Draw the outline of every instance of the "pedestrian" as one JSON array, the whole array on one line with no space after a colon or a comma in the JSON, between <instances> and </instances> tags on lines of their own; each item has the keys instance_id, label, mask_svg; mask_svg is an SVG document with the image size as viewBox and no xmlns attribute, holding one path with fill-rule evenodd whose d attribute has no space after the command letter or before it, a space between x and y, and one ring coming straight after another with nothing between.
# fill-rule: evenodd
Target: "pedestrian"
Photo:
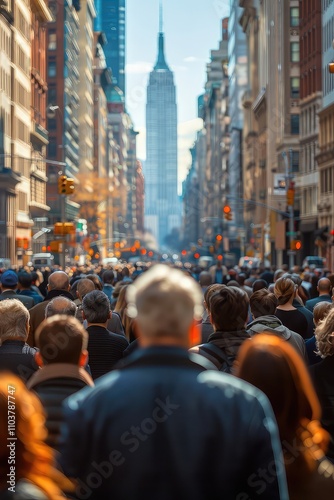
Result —
<instances>
[{"instance_id":1,"label":"pedestrian","mask_svg":"<svg viewBox=\"0 0 334 500\"><path fill-rule=\"evenodd\" d=\"M124 336L109 331L107 328L108 321L111 316L110 301L103 291L95 290L85 295L82 302L83 316L87 323L87 330L89 338L88 342L89 364L91 370L92 376L94 380L112 370L115 365L123 356L123 351L128 347L128 342Z\"/></svg>"},{"instance_id":2,"label":"pedestrian","mask_svg":"<svg viewBox=\"0 0 334 500\"><path fill-rule=\"evenodd\" d=\"M284 275L275 282L274 293L277 299L278 303L275 314L287 328L298 333L305 339L312 337L308 330L308 322L306 318L292 303L295 298L298 287L289 277Z\"/></svg>"},{"instance_id":3,"label":"pedestrian","mask_svg":"<svg viewBox=\"0 0 334 500\"><path fill-rule=\"evenodd\" d=\"M29 312L25 306L17 299L6 300L0 301L0 371L6 370L16 374L25 382L29 379L38 368L35 359L36 349L29 346L27 342L29 327Z\"/></svg>"},{"instance_id":4,"label":"pedestrian","mask_svg":"<svg viewBox=\"0 0 334 500\"><path fill-rule=\"evenodd\" d=\"M44 414L42 406L36 395L29 391L21 380L13 374L4 372L0 379L0 419L1 427L0 454L0 500L7 500L13 499L22 500L62 500L66 498L62 491L73 491L73 484L55 467L53 450L45 444L46 431ZM5 428L5 414L7 420Z\"/></svg>"},{"instance_id":5,"label":"pedestrian","mask_svg":"<svg viewBox=\"0 0 334 500\"><path fill-rule=\"evenodd\" d=\"M194 500L250 498L287 499L284 471L280 465L280 445L271 408L261 392L233 377L205 370L203 364L195 361L202 357L189 354L188 349L198 335L196 324L202 314L202 293L198 284L180 271L163 265L156 265L139 277L127 290L128 314L135 319L142 348L128 357L125 366L97 380L95 388L83 390L67 399L65 405L66 422L62 429L61 467L68 476L77 478L76 494L80 498L99 499L116 498L156 500L181 498ZM260 477L261 471L265 471L269 480L264 482Z\"/></svg>"},{"instance_id":6,"label":"pedestrian","mask_svg":"<svg viewBox=\"0 0 334 500\"><path fill-rule=\"evenodd\" d=\"M322 359L319 363L313 364L310 368L311 373L317 394L319 398L322 410L322 426L330 433L331 439L329 446L328 455L333 462L334 462L334 376L334 309L332 306L324 318L318 325L315 330L317 353Z\"/></svg>"},{"instance_id":7,"label":"pedestrian","mask_svg":"<svg viewBox=\"0 0 334 500\"><path fill-rule=\"evenodd\" d=\"M18 276L15 271L11 270L7 270L0 275L0 301L7 299L16 299L23 303L23 304L27 309L31 309L35 305L34 298L19 294L16 292L18 285Z\"/></svg>"},{"instance_id":8,"label":"pedestrian","mask_svg":"<svg viewBox=\"0 0 334 500\"><path fill-rule=\"evenodd\" d=\"M246 330L246 326L248 318L249 304L249 299L247 293L238 287L222 285L210 296L210 316L214 331L209 337L207 343L196 346L191 349L192 352L196 352L205 357L215 364L220 371L232 373L234 361L241 345L245 340L250 338L249 334Z\"/></svg>"},{"instance_id":9,"label":"pedestrian","mask_svg":"<svg viewBox=\"0 0 334 500\"><path fill-rule=\"evenodd\" d=\"M295 349L287 342L273 335L260 334L254 337L251 342L245 342L238 354L236 366L236 376L250 383L264 392L269 399L275 414L279 430L284 455L284 462L286 470L290 500L300 500L329 499L334 498L334 467L325 457L329 439L328 433L322 428L319 422L321 412L319 402L305 364Z\"/></svg>"},{"instance_id":10,"label":"pedestrian","mask_svg":"<svg viewBox=\"0 0 334 500\"><path fill-rule=\"evenodd\" d=\"M48 430L47 443L57 450L61 423L62 423L62 404L65 398L85 387L94 385L92 378L83 368L87 362L88 356L87 346L88 342L88 334L81 324L73 317L63 314L50 317L41 323L36 333L36 342L39 349L35 356L36 361L40 369L28 380L27 387L34 390L42 402L46 415L46 426Z\"/></svg>"}]
</instances>

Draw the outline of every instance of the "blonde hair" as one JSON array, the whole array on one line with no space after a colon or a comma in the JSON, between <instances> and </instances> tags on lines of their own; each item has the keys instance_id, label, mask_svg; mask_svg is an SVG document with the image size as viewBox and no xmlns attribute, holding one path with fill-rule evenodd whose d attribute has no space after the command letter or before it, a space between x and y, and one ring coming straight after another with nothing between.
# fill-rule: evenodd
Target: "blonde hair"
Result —
<instances>
[{"instance_id":1,"label":"blonde hair","mask_svg":"<svg viewBox=\"0 0 334 500\"><path fill-rule=\"evenodd\" d=\"M8 431L7 411L9 398L9 394L13 394L15 405L15 453L16 457L15 470L16 480L25 479L42 490L49 500L59 500L64 498L61 489L74 490L73 484L59 471L54 467L54 452L44 441L47 434L44 413L41 403L37 397L27 389L22 381L16 375L5 372L0 377L0 435L4 437ZM5 488L8 471L8 441L2 438L0 444L0 489Z\"/></svg>"},{"instance_id":2,"label":"blonde hair","mask_svg":"<svg viewBox=\"0 0 334 500\"><path fill-rule=\"evenodd\" d=\"M30 316L28 311L21 301L14 299L6 299L0 302L0 315L1 319L0 324L0 344L7 340L15 338L20 338L26 342L28 335L28 325Z\"/></svg>"},{"instance_id":3,"label":"blonde hair","mask_svg":"<svg viewBox=\"0 0 334 500\"><path fill-rule=\"evenodd\" d=\"M328 313L323 320L321 320L315 330L316 344L318 349L317 354L321 355L323 358L334 355L334 308L331 307Z\"/></svg>"},{"instance_id":4,"label":"blonde hair","mask_svg":"<svg viewBox=\"0 0 334 500\"><path fill-rule=\"evenodd\" d=\"M278 303L278 305L283 305L287 303L295 292L296 286L294 282L288 277L282 276L275 283L274 289L274 293L277 299Z\"/></svg>"},{"instance_id":5,"label":"blonde hair","mask_svg":"<svg viewBox=\"0 0 334 500\"><path fill-rule=\"evenodd\" d=\"M315 325L317 326L321 320L323 320L327 315L332 307L332 303L328 302L319 302L314 306L313 313L313 317Z\"/></svg>"},{"instance_id":6,"label":"blonde hair","mask_svg":"<svg viewBox=\"0 0 334 500\"><path fill-rule=\"evenodd\" d=\"M159 264L142 274L134 283L127 287L126 299L128 304L126 314L135 319L144 337L174 337L181 338L187 336L191 324L194 319L200 319L203 309L203 298L201 289L194 279L186 275L178 269L169 268L168 266Z\"/></svg>"}]
</instances>

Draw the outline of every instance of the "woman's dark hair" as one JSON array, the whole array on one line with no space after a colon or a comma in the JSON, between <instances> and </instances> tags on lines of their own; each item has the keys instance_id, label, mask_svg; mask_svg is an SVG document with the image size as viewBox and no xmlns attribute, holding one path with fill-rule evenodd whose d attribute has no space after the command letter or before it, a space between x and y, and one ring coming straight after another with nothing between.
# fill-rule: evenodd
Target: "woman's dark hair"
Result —
<instances>
[{"instance_id":1,"label":"woman's dark hair","mask_svg":"<svg viewBox=\"0 0 334 500\"><path fill-rule=\"evenodd\" d=\"M212 295L210 301L211 317L211 321L216 331L237 331L243 329L247 321L248 313L249 301L247 293L243 289L232 286L230 287L223 287Z\"/></svg>"}]
</instances>

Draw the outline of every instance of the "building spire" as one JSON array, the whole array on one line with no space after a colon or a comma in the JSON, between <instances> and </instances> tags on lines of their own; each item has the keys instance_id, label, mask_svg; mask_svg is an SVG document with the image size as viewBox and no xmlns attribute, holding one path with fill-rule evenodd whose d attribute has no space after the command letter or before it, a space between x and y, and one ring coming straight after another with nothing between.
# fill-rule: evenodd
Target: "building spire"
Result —
<instances>
[{"instance_id":1,"label":"building spire","mask_svg":"<svg viewBox=\"0 0 334 500\"><path fill-rule=\"evenodd\" d=\"M163 33L163 9L162 0L160 0L159 9L159 33Z\"/></svg>"},{"instance_id":2,"label":"building spire","mask_svg":"<svg viewBox=\"0 0 334 500\"><path fill-rule=\"evenodd\" d=\"M164 49L164 44L163 23L163 17L162 0L160 0L159 9L159 25L158 46L158 56L157 61L154 67L154 70L170 70L165 60Z\"/></svg>"}]
</instances>

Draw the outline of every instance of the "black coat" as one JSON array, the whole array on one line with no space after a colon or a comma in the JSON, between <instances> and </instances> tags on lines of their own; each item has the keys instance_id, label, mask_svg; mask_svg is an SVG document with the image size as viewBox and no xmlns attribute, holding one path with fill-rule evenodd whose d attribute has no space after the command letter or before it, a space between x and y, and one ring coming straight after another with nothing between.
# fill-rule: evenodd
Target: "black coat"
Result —
<instances>
[{"instance_id":1,"label":"black coat","mask_svg":"<svg viewBox=\"0 0 334 500\"><path fill-rule=\"evenodd\" d=\"M30 310L35 304L34 298L26 296L25 295L17 294L15 290L6 290L0 294L0 301L7 299L16 299L23 303L23 304L26 308Z\"/></svg>"},{"instance_id":2,"label":"black coat","mask_svg":"<svg viewBox=\"0 0 334 500\"><path fill-rule=\"evenodd\" d=\"M129 346L127 339L121 335L112 332L101 326L93 325L86 328L89 336L88 344L89 364L93 380L111 371L117 362L123 358L123 351Z\"/></svg>"},{"instance_id":3,"label":"black coat","mask_svg":"<svg viewBox=\"0 0 334 500\"><path fill-rule=\"evenodd\" d=\"M58 364L50 364L45 366L28 381L27 387L35 392L41 401L46 413L46 425L48 432L46 443L57 450L60 429L63 419L62 403L68 397L88 385L94 385L91 377L82 369L74 365L60 363Z\"/></svg>"},{"instance_id":4,"label":"black coat","mask_svg":"<svg viewBox=\"0 0 334 500\"><path fill-rule=\"evenodd\" d=\"M319 362L309 367L316 391L321 404L322 412L321 422L323 427L330 433L331 439L327 455L334 461L334 356L328 356Z\"/></svg>"},{"instance_id":5,"label":"black coat","mask_svg":"<svg viewBox=\"0 0 334 500\"><path fill-rule=\"evenodd\" d=\"M35 361L35 354L38 350L30 347L25 341L14 340L5 340L0 347L0 370L7 370L17 375L25 382L36 372L39 368Z\"/></svg>"},{"instance_id":6,"label":"black coat","mask_svg":"<svg viewBox=\"0 0 334 500\"><path fill-rule=\"evenodd\" d=\"M165 500L179 499L192 500L250 498L274 499L288 499L281 465L279 479L271 472L268 483L258 477L259 470L273 470L280 446L273 415L267 399L258 389L232 376L204 369L192 361L186 350L176 347L152 347L140 349L127 359L126 366L99 379L95 389L86 389L68 399L65 403L66 424L62 427L60 464L66 475L79 478L78 498L98 499ZM98 477L100 481L86 483L89 477ZM280 497L277 480L282 484ZM265 485L265 495L258 495L264 489L260 485Z\"/></svg>"}]
</instances>

